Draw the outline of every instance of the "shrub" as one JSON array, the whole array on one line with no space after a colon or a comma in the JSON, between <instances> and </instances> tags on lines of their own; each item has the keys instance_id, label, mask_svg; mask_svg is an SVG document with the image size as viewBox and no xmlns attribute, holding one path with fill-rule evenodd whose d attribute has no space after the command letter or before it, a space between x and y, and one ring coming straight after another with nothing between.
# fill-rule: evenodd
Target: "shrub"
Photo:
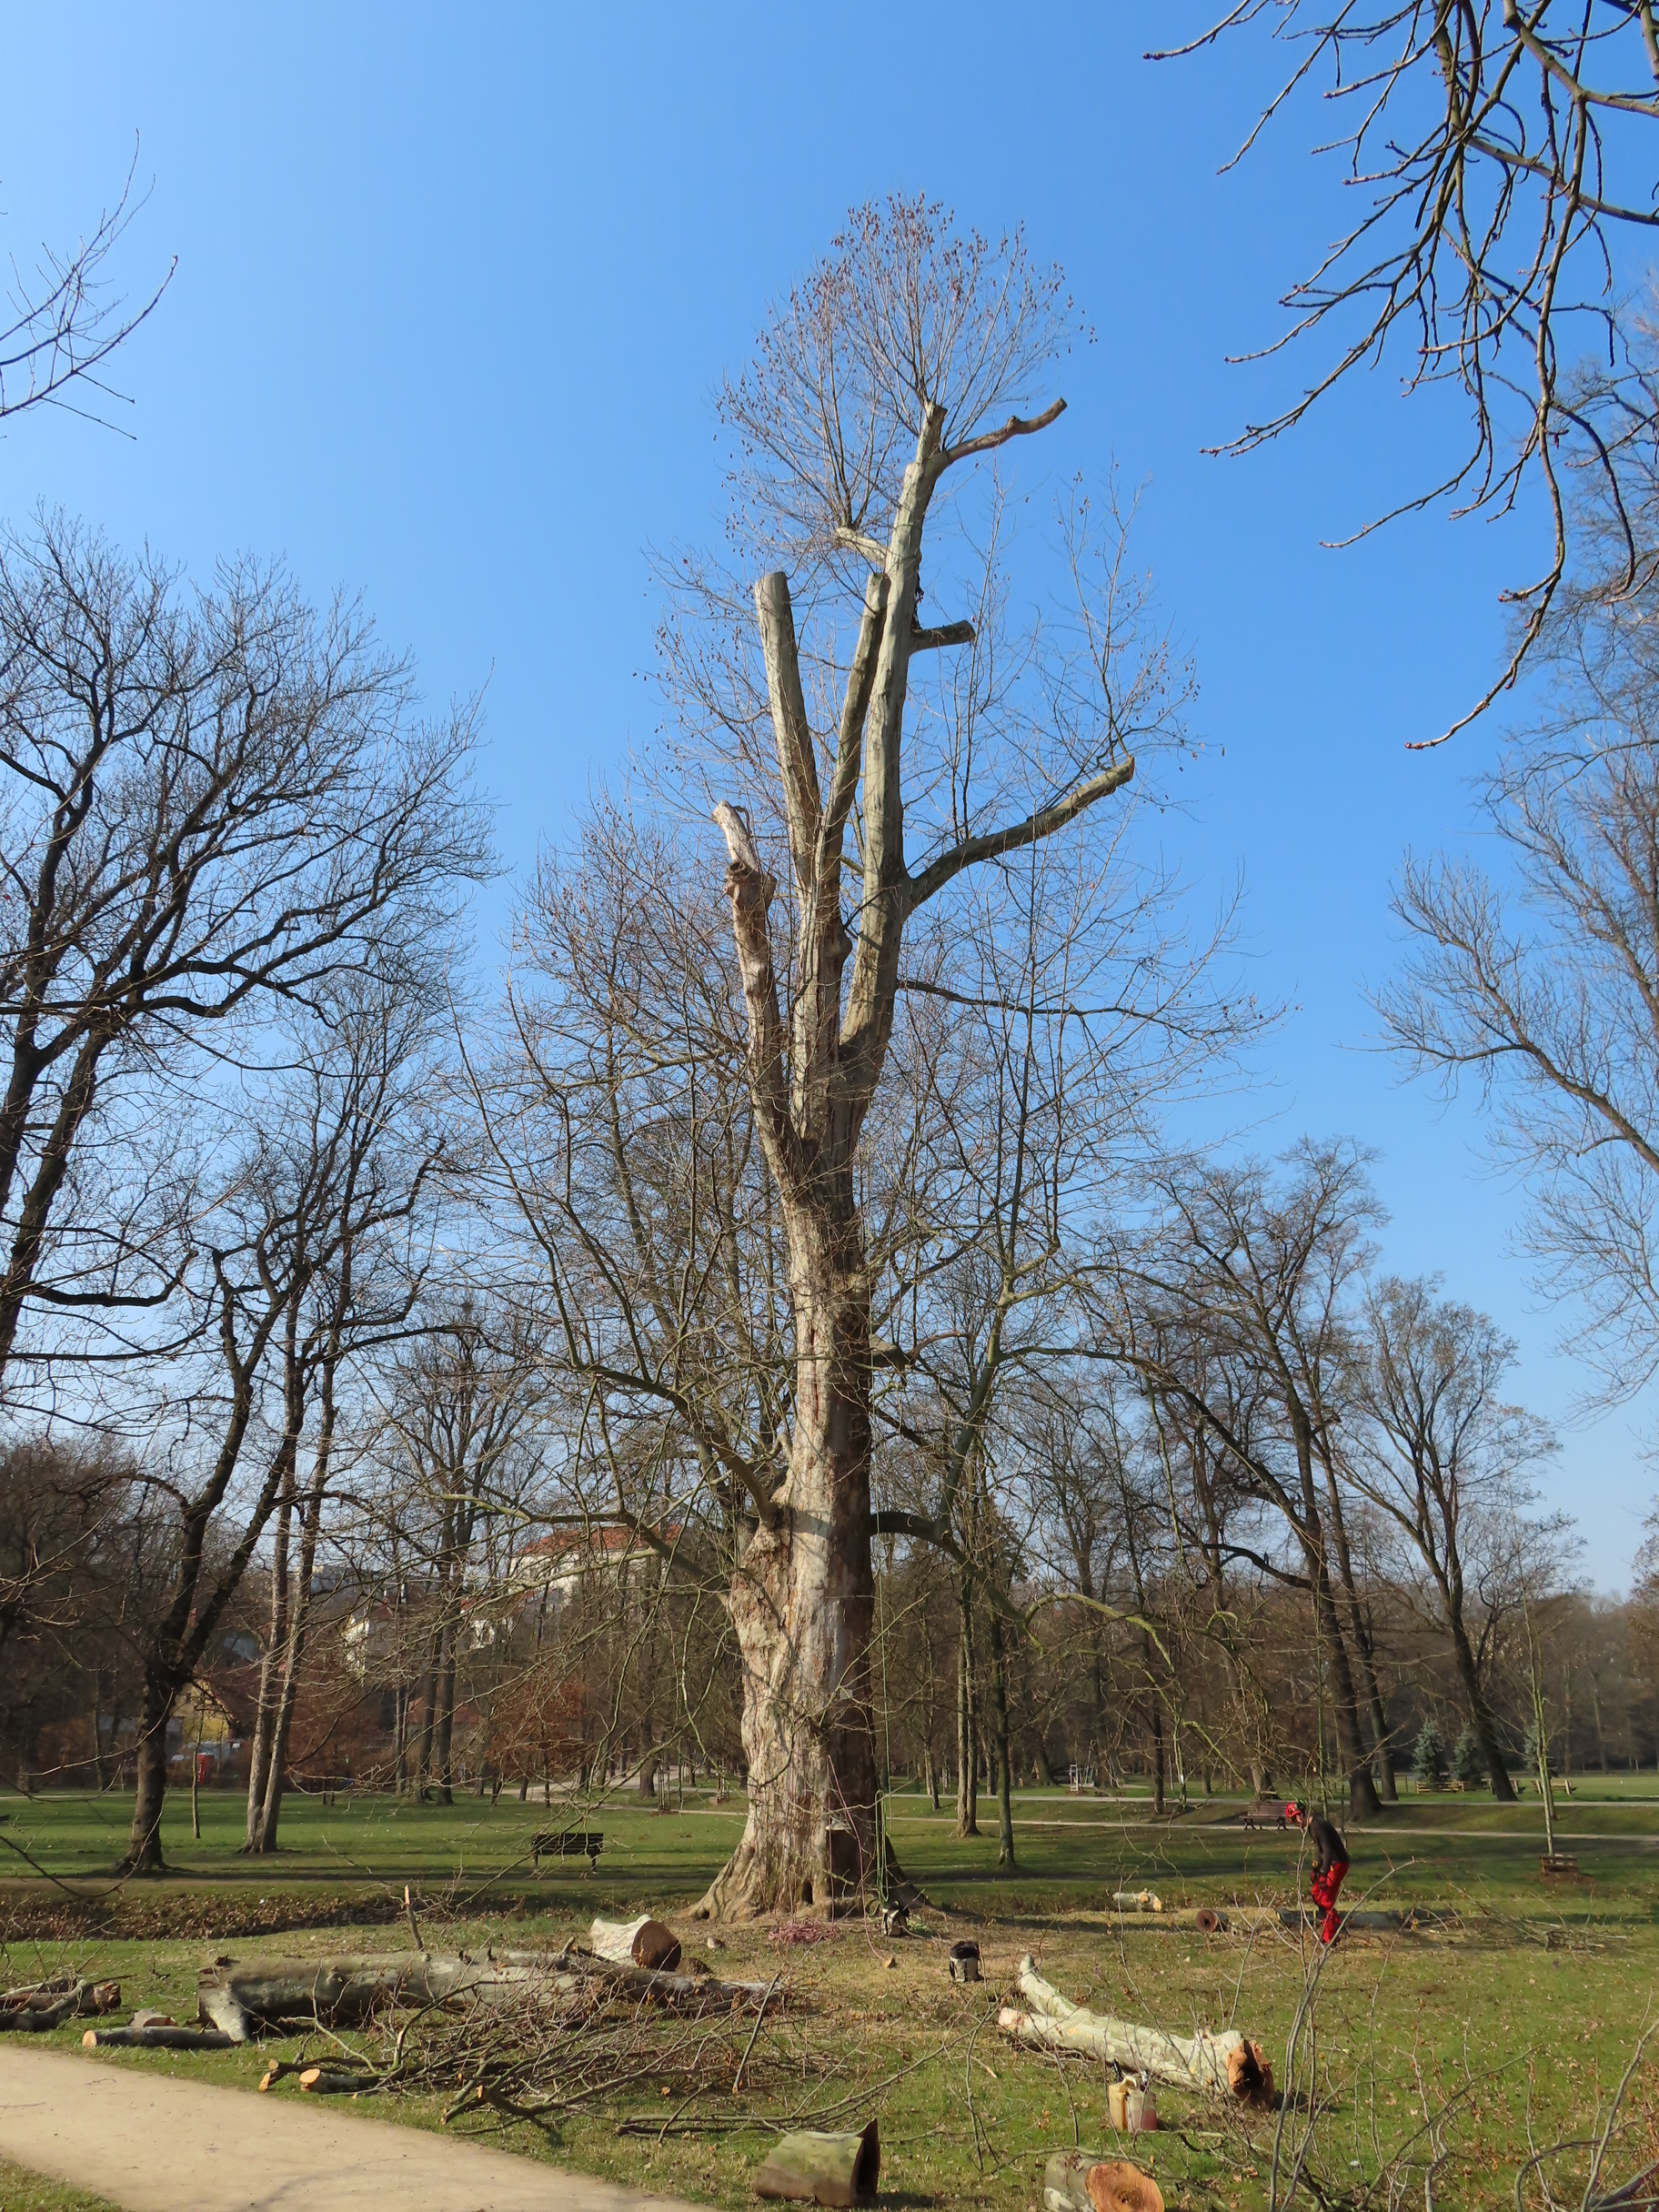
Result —
<instances>
[{"instance_id":1,"label":"shrub","mask_svg":"<svg viewBox=\"0 0 1659 2212\"><path fill-rule=\"evenodd\" d=\"M1445 1765L1445 1750L1442 1734L1433 1718L1430 1716L1424 1720L1414 1746L1413 1767L1413 1776L1420 1785L1433 1785L1442 1781Z\"/></svg>"}]
</instances>

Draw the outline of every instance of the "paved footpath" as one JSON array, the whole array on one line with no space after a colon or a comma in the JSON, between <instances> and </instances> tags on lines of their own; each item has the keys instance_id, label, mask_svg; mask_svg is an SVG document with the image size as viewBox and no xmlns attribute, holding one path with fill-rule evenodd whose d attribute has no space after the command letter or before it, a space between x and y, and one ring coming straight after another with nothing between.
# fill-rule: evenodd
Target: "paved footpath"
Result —
<instances>
[{"instance_id":1,"label":"paved footpath","mask_svg":"<svg viewBox=\"0 0 1659 2212\"><path fill-rule=\"evenodd\" d=\"M691 2208L502 2151L297 2096L267 2096L156 2074L64 2051L18 2047L8 2038L0 2048L0 2156L140 2212L693 2212Z\"/></svg>"}]
</instances>

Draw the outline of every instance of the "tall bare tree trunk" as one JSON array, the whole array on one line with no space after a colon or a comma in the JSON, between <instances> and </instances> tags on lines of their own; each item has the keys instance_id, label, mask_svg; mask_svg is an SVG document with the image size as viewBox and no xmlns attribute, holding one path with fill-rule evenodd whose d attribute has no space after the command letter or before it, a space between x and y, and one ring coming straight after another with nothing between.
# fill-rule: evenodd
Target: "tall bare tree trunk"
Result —
<instances>
[{"instance_id":1,"label":"tall bare tree trunk","mask_svg":"<svg viewBox=\"0 0 1659 2212\"><path fill-rule=\"evenodd\" d=\"M1011 1806L1011 1769L1004 1639L1000 1618L994 1605L990 1610L989 1638L991 1666L993 1742L996 1761L999 1821L998 1866L1012 1870L1017 1866Z\"/></svg>"},{"instance_id":2,"label":"tall bare tree trunk","mask_svg":"<svg viewBox=\"0 0 1659 2212\"><path fill-rule=\"evenodd\" d=\"M786 1489L788 1510L758 1529L739 1563L729 1603L744 1672L743 1740L749 1765L748 1815L743 1839L699 1910L725 1917L765 1909L808 1906L826 1911L874 1888L876 1776L870 1668L874 1590L870 1535L869 1285L857 1233L849 1174L838 1222L785 1198L796 1333L796 1413Z\"/></svg>"},{"instance_id":3,"label":"tall bare tree trunk","mask_svg":"<svg viewBox=\"0 0 1659 2212\"><path fill-rule=\"evenodd\" d=\"M1332 1530L1335 1540L1338 1570L1346 1602L1372 1735L1372 1771L1378 1793L1383 1804L1398 1802L1391 1730L1376 1667L1372 1635L1356 1583L1335 1469L1328 1454L1322 1453Z\"/></svg>"},{"instance_id":4,"label":"tall bare tree trunk","mask_svg":"<svg viewBox=\"0 0 1659 2212\"><path fill-rule=\"evenodd\" d=\"M250 1746L244 1852L256 1853L262 1849L267 1776L271 1768L284 1660L287 1653L290 1604L289 1559L294 1499L292 1469L285 1479L275 1522L270 1577L270 1612L268 1634L262 1656L254 1728Z\"/></svg>"},{"instance_id":5,"label":"tall bare tree trunk","mask_svg":"<svg viewBox=\"0 0 1659 2212\"><path fill-rule=\"evenodd\" d=\"M297 1578L290 1593L288 1631L262 1800L256 1850L263 1855L276 1850L281 1807L287 1783L287 1754L308 1634L314 1571L336 1423L335 1360L331 1356L323 1370L319 1433L303 1512Z\"/></svg>"},{"instance_id":6,"label":"tall bare tree trunk","mask_svg":"<svg viewBox=\"0 0 1659 2212\"><path fill-rule=\"evenodd\" d=\"M726 800L713 809L729 854L724 879L745 1005L748 1085L757 1133L779 1203L794 1341L795 1387L787 1468L739 1466L728 1453L721 1473L759 1523L736 1565L728 1603L742 1661L749 1800L744 1838L698 1910L741 1915L806 1905L830 1911L877 1888L877 1796L870 1647L875 1610L870 1507L870 1283L858 1204L857 1149L891 1039L907 921L967 868L1039 841L1131 779L1132 759L1099 770L1021 823L953 845L912 876L904 845L903 726L911 655L972 640L969 623L926 633L917 620L924 527L934 489L950 467L1054 420L1062 405L947 448L945 407L920 394L920 419L863 606L824 787L806 702L788 577L779 571L759 579L755 597L798 913L786 1012L768 917L779 884L765 867L746 812ZM860 800L858 860L845 851L856 797ZM849 885L856 880L857 937L845 920Z\"/></svg>"},{"instance_id":7,"label":"tall bare tree trunk","mask_svg":"<svg viewBox=\"0 0 1659 2212\"><path fill-rule=\"evenodd\" d=\"M135 1873L160 1872L164 1864L160 1837L160 1826L166 1784L166 1734L177 1691L158 1669L146 1664L144 1676L136 1752L136 1790L126 1862Z\"/></svg>"},{"instance_id":8,"label":"tall bare tree trunk","mask_svg":"<svg viewBox=\"0 0 1659 2212\"><path fill-rule=\"evenodd\" d=\"M437 1679L438 1698L435 1751L438 1804L447 1806L453 1805L453 1735L458 1623L452 1619L443 1631L443 1659Z\"/></svg>"},{"instance_id":9,"label":"tall bare tree trunk","mask_svg":"<svg viewBox=\"0 0 1659 2212\"><path fill-rule=\"evenodd\" d=\"M957 1715L958 1750L956 1797L956 1832L959 1836L977 1835L978 1750L970 1584L965 1574L960 1583Z\"/></svg>"}]
</instances>

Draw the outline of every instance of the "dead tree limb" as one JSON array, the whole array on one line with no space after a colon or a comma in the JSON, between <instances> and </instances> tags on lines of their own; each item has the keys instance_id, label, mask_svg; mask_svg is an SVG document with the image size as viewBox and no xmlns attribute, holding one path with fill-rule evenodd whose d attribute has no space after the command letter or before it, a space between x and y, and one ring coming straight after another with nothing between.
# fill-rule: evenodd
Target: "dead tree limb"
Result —
<instances>
[{"instance_id":1,"label":"dead tree limb","mask_svg":"<svg viewBox=\"0 0 1659 2212\"><path fill-rule=\"evenodd\" d=\"M998 2024L1017 2041L1041 2048L1075 2051L1193 2092L1253 2103L1265 2102L1272 2093L1272 2068L1262 2047L1235 2030L1182 2038L1163 2029L1089 2011L1070 2002L1039 1976L1029 1955L1022 1962L1014 1986L1033 2009L1000 2008Z\"/></svg>"}]
</instances>

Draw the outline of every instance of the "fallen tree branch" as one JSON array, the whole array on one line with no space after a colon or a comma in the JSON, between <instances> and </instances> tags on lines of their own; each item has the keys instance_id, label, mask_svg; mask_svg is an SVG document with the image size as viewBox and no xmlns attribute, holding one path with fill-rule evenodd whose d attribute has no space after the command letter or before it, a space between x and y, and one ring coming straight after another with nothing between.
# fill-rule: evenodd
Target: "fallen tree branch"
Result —
<instances>
[{"instance_id":1,"label":"fallen tree branch","mask_svg":"<svg viewBox=\"0 0 1659 2212\"><path fill-rule=\"evenodd\" d=\"M999 2026L1015 2040L1038 2048L1077 2051L1194 2093L1230 2097L1248 2103L1266 2103L1272 2092L1272 2069L1262 2046L1233 2030L1183 2038L1159 2028L1091 2012L1071 2002L1038 1976L1033 1959L1028 1956L1022 1960L1014 1986L1032 2008L1030 2013L1005 2006L999 2014Z\"/></svg>"},{"instance_id":2,"label":"fallen tree branch","mask_svg":"<svg viewBox=\"0 0 1659 2212\"><path fill-rule=\"evenodd\" d=\"M165 2025L117 2028L87 2029L82 2036L83 2047L162 2048L193 2050L232 2048L235 2038L220 2030Z\"/></svg>"},{"instance_id":3,"label":"fallen tree branch","mask_svg":"<svg viewBox=\"0 0 1659 2212\"><path fill-rule=\"evenodd\" d=\"M120 1984L112 1981L97 1983L64 1977L9 1991L0 1997L0 2032L48 2033L74 2016L105 2015L116 2009L120 2003Z\"/></svg>"},{"instance_id":4,"label":"fallen tree branch","mask_svg":"<svg viewBox=\"0 0 1659 2212\"><path fill-rule=\"evenodd\" d=\"M272 1961L244 1969L207 1972L198 1986L198 2016L236 2041L246 2041L261 2028L300 2020L335 2026L356 2024L397 2006L440 2007L462 1997L477 2003L522 2003L526 1997L575 1996L585 1982L597 1981L629 1996L683 2011L762 2009L780 2001L774 1984L736 1983L617 1964L579 1951L488 1953L482 1960L431 1953Z\"/></svg>"}]
</instances>

